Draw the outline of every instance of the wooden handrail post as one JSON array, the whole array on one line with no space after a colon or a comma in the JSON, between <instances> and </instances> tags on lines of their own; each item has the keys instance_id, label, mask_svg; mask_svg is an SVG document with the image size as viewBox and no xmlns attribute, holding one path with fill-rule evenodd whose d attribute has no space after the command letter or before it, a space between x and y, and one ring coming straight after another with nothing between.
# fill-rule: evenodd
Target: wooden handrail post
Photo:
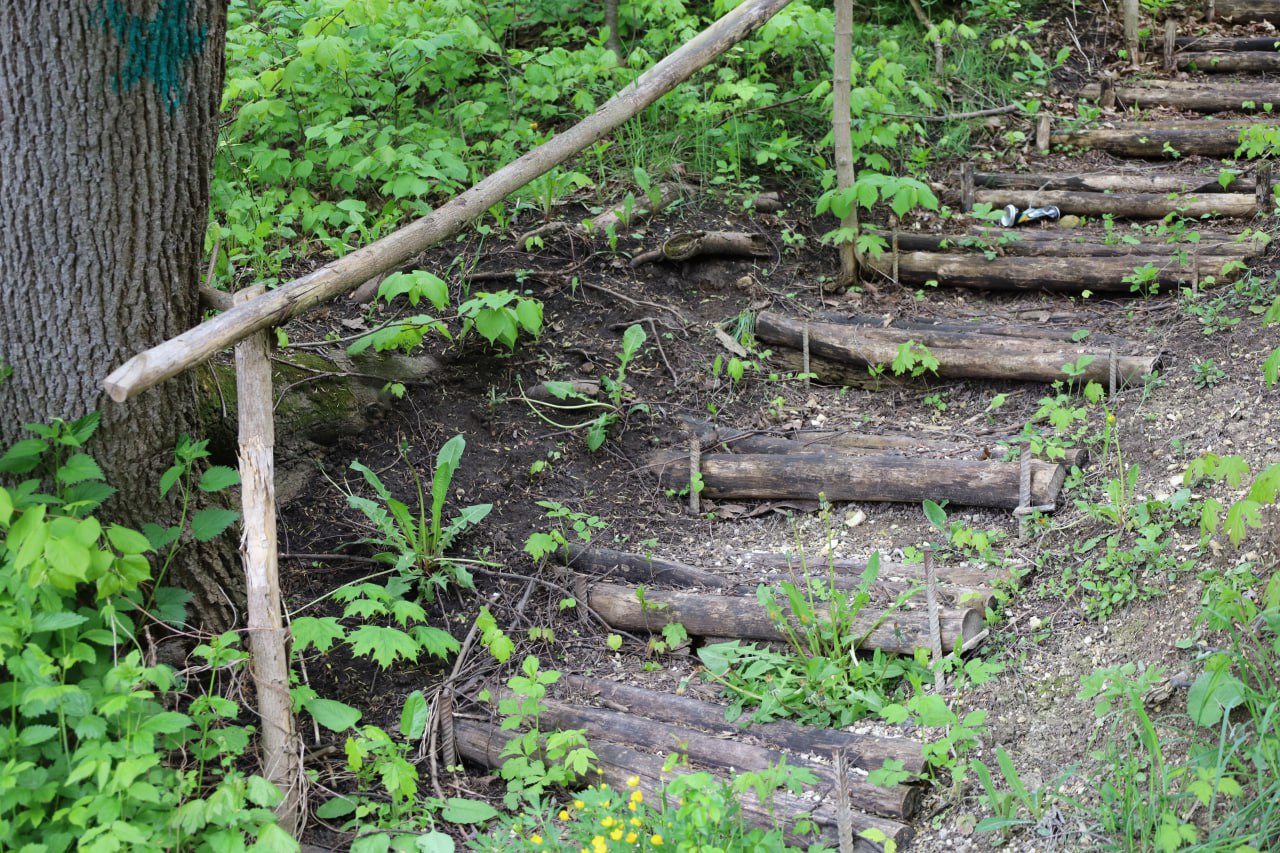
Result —
<instances>
[{"instance_id":1,"label":"wooden handrail post","mask_svg":"<svg viewBox=\"0 0 1280 853\"><path fill-rule=\"evenodd\" d=\"M239 428L239 463L241 478L243 529L241 549L246 575L248 638L251 671L255 681L260 719L263 775L281 790L285 798L275 810L281 827L295 835L302 815L303 783L300 761L300 743L296 735L289 690L289 665L286 630L283 625L279 580L274 477L274 433L272 381L266 331L261 331L237 343L235 350ZM264 288L257 286L235 293L235 304L242 304L260 295Z\"/></svg>"}]
</instances>

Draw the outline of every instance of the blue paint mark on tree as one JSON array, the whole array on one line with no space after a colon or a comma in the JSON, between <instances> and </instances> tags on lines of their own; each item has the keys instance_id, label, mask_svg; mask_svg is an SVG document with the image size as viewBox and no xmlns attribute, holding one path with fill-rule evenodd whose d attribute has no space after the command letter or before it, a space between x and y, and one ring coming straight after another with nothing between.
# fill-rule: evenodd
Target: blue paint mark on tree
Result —
<instances>
[{"instance_id":1,"label":"blue paint mark on tree","mask_svg":"<svg viewBox=\"0 0 1280 853\"><path fill-rule=\"evenodd\" d=\"M145 79L150 79L169 110L175 109L184 99L182 73L185 62L203 51L207 35L207 27L189 29L190 0L162 0L154 16L147 20L127 12L119 0L104 0L102 7L105 29L112 31L125 47L125 58L122 69L116 77L116 85L126 92Z\"/></svg>"}]
</instances>

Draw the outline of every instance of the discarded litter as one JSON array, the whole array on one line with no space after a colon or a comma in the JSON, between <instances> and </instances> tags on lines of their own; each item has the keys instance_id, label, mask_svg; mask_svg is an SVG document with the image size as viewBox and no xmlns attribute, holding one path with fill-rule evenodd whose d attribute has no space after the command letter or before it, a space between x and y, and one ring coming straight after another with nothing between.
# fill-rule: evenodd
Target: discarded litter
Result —
<instances>
[{"instance_id":1,"label":"discarded litter","mask_svg":"<svg viewBox=\"0 0 1280 853\"><path fill-rule=\"evenodd\" d=\"M1000 219L1000 224L1007 228L1041 220L1053 222L1061 219L1061 213L1058 207L1054 206L1031 208L1020 212L1016 206L1011 204L1005 207L1003 214Z\"/></svg>"}]
</instances>

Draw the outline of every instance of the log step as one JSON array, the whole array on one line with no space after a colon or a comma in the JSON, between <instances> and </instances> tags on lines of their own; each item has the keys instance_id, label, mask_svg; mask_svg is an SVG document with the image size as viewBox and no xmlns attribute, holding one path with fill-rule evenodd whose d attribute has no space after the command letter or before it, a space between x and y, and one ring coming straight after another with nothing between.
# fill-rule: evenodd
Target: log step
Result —
<instances>
[{"instance_id":1,"label":"log step","mask_svg":"<svg viewBox=\"0 0 1280 853\"><path fill-rule=\"evenodd\" d=\"M1184 251L1201 256L1219 256L1245 259L1259 256L1265 252L1271 238L1262 231L1233 235L1197 229L1198 242L1171 242L1171 236L1152 237L1131 229L1115 229L1110 236L1100 230L1083 230L1057 227L1008 229L975 227L960 233L946 234L889 231L870 228L863 233L879 236L890 250L896 237L899 251L942 252L995 252L999 255L1026 257L1125 257L1142 254Z\"/></svg>"},{"instance_id":2,"label":"log step","mask_svg":"<svg viewBox=\"0 0 1280 853\"><path fill-rule=\"evenodd\" d=\"M596 755L596 773L586 782L607 784L619 793L630 790L628 780L638 776L638 788L649 803L661 803L666 784L682 773L667 770L665 756L651 751L652 747L665 745L650 743L641 749L599 739L590 743ZM750 824L763 827L783 826L794 839L792 831L803 816L809 816L818 826L820 839L832 845L837 839L835 793L819 784L801 795L778 791L767 803L760 802L752 792L747 792L741 799L742 812ZM507 743L519 736L501 730L494 724L457 718L453 721L455 737L460 754L468 760L495 769L500 768L505 760L502 752ZM900 847L908 843L913 836L911 828L900 821L854 810L852 815L857 833L868 828L877 828ZM854 848L862 853L881 853L884 847L858 838ZM726 780L733 778L734 768L712 763L709 767ZM688 755L677 744L673 744L665 752Z\"/></svg>"},{"instance_id":3,"label":"log step","mask_svg":"<svg viewBox=\"0 0 1280 853\"><path fill-rule=\"evenodd\" d=\"M1152 193L1254 193L1255 185L1253 177L1240 177L1233 180L1224 188L1219 181L1217 171L1212 174L1151 174L1147 172L1100 174L1053 175L1018 173L993 173L975 172L974 186L983 189L1049 191Z\"/></svg>"},{"instance_id":4,"label":"log step","mask_svg":"<svg viewBox=\"0 0 1280 853\"><path fill-rule=\"evenodd\" d=\"M1167 80L1142 80L1115 84L1114 91L1117 102L1124 107L1146 109L1161 107L1206 113L1221 112L1251 112L1264 110L1266 104L1280 105L1280 91L1274 83L1258 82L1210 82ZM1103 96L1103 84L1093 83L1082 88L1079 93L1082 98L1097 100Z\"/></svg>"},{"instance_id":5,"label":"log step","mask_svg":"<svg viewBox=\"0 0 1280 853\"><path fill-rule=\"evenodd\" d=\"M1176 159L1180 156L1232 157L1238 148L1241 129L1251 124L1263 124L1280 126L1280 122L1272 121L1251 122L1239 119L1185 121L1118 123L1112 126L1063 131L1050 135L1050 143L1054 145L1096 149L1127 157L1155 159Z\"/></svg>"},{"instance_id":6,"label":"log step","mask_svg":"<svg viewBox=\"0 0 1280 853\"><path fill-rule=\"evenodd\" d=\"M794 500L816 500L822 493L828 500L919 503L924 500L1015 510L1020 506L1020 475L1019 464L977 460L912 459L890 456L850 456L832 453L803 453L795 454L706 454L700 461L704 497L713 499ZM1067 472L1062 465L1036 460L1031 463L1031 506L1052 506ZM685 452L657 453L652 460L663 486L681 490L690 483L689 456Z\"/></svg>"},{"instance_id":7,"label":"log step","mask_svg":"<svg viewBox=\"0 0 1280 853\"><path fill-rule=\"evenodd\" d=\"M1155 255L1136 254L1113 257L1098 257L1085 264L1073 257L1041 257L1032 262L1020 257L996 257L991 259L971 254L904 252L895 257L887 252L878 258L864 257L865 267L888 279L911 285L935 282L941 286L1016 291L1054 291L1079 293L1085 290L1113 295L1135 295L1131 284L1122 279L1132 275L1135 268L1150 264L1159 270L1154 282L1160 292L1179 285L1204 285L1210 275L1216 285L1231 281L1241 272L1236 258L1190 256L1183 261L1166 253Z\"/></svg>"},{"instance_id":8,"label":"log step","mask_svg":"<svg viewBox=\"0 0 1280 853\"><path fill-rule=\"evenodd\" d=\"M1251 73L1272 72L1280 70L1280 53L1270 50L1258 51L1221 52L1216 51L1196 52L1184 52L1176 56L1175 60L1177 69L1205 73Z\"/></svg>"},{"instance_id":9,"label":"log step","mask_svg":"<svg viewBox=\"0 0 1280 853\"><path fill-rule=\"evenodd\" d=\"M1113 347L1119 384L1137 384L1159 366L1159 355L1132 355L1131 346L1122 341L1100 346L1089 341L1076 343L1034 334L1026 327L1011 328L1001 333L990 323L983 330L963 331L955 329L897 328L866 321L841 323L790 318L770 312L761 312L756 319L756 337L765 343L801 349L807 323L810 352L825 359L862 366L893 362L900 346L910 340L927 347L939 362L938 375L945 378L989 378L1047 382L1064 379L1063 364L1077 363L1086 355L1094 360L1084 367L1083 379L1109 385ZM1125 260L1128 273L1133 271L1132 260ZM975 264L996 263L978 257ZM998 259L1026 265L1026 260ZM927 255L932 259L952 257L945 255ZM1076 268L1079 262L1064 261Z\"/></svg>"},{"instance_id":10,"label":"log step","mask_svg":"<svg viewBox=\"0 0 1280 853\"><path fill-rule=\"evenodd\" d=\"M1191 36L1175 38L1175 45L1177 49L1201 52L1280 52L1280 36L1252 37L1224 37Z\"/></svg>"},{"instance_id":11,"label":"log step","mask_svg":"<svg viewBox=\"0 0 1280 853\"><path fill-rule=\"evenodd\" d=\"M1206 19L1211 23L1215 21L1224 21L1232 23L1265 22L1280 26L1280 4L1274 0L1207 0L1206 9Z\"/></svg>"},{"instance_id":12,"label":"log step","mask_svg":"<svg viewBox=\"0 0 1280 853\"><path fill-rule=\"evenodd\" d=\"M974 203L988 203L996 210L1012 203L1020 208L1057 206L1063 215L1094 216L1110 215L1121 218L1158 219L1174 214L1190 218L1213 217L1251 218L1258 213L1256 193L1218 192L1183 194L1160 192L1125 192L1121 193L1036 190L979 189L974 192Z\"/></svg>"}]
</instances>

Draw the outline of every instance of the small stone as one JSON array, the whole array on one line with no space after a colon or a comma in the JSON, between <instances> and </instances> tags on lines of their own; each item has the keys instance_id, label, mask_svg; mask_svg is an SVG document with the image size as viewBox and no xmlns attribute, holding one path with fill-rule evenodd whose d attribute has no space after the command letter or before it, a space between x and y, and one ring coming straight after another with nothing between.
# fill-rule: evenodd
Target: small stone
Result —
<instances>
[{"instance_id":1,"label":"small stone","mask_svg":"<svg viewBox=\"0 0 1280 853\"><path fill-rule=\"evenodd\" d=\"M1081 226L1081 220L1079 216L1072 215L1061 216L1057 223L1057 228L1075 228Z\"/></svg>"},{"instance_id":2,"label":"small stone","mask_svg":"<svg viewBox=\"0 0 1280 853\"><path fill-rule=\"evenodd\" d=\"M864 511L859 509L847 515L843 523L848 527L853 528L863 524L867 517Z\"/></svg>"},{"instance_id":3,"label":"small stone","mask_svg":"<svg viewBox=\"0 0 1280 853\"><path fill-rule=\"evenodd\" d=\"M1043 623L1042 619L1036 616L1032 616L1028 621L1028 625L1032 631L1038 630L1042 627Z\"/></svg>"}]
</instances>

